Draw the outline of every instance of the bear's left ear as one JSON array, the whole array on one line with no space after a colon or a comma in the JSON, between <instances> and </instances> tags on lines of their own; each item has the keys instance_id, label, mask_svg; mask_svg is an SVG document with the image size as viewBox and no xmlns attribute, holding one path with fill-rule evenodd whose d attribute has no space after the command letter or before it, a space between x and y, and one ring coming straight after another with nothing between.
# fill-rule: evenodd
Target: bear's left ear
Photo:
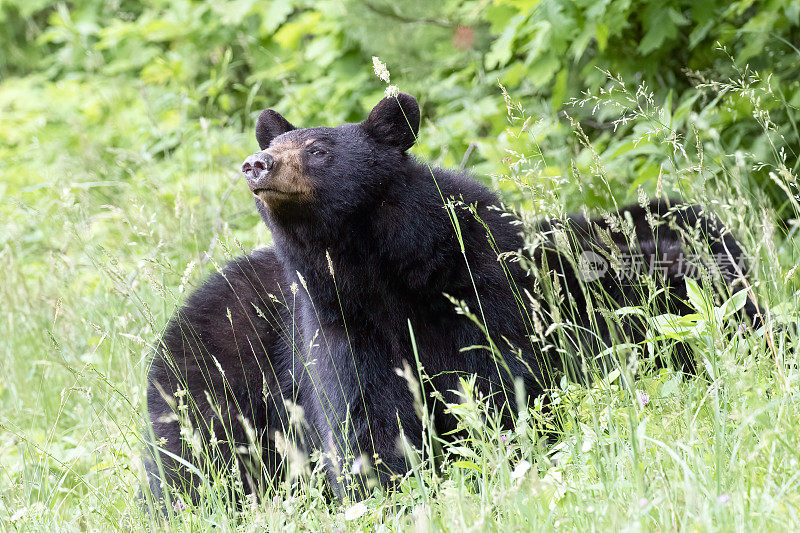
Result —
<instances>
[{"instance_id":1,"label":"bear's left ear","mask_svg":"<svg viewBox=\"0 0 800 533\"><path fill-rule=\"evenodd\" d=\"M362 124L367 133L379 142L399 147L403 151L407 150L414 145L419 130L420 114L418 102L413 96L403 93L398 93L397 95L385 98L374 107L369 116Z\"/></svg>"},{"instance_id":2,"label":"bear's left ear","mask_svg":"<svg viewBox=\"0 0 800 533\"><path fill-rule=\"evenodd\" d=\"M262 150L268 148L272 140L276 137L282 134L295 129L296 128L281 115L272 109L268 109L261 112L256 123L256 138L259 145Z\"/></svg>"}]
</instances>

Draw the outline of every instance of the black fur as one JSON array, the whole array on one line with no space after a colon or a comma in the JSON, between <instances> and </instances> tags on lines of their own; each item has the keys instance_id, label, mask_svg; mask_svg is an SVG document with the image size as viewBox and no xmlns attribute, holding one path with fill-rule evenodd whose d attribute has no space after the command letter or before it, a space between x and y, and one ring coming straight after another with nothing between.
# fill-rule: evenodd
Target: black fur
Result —
<instances>
[{"instance_id":1,"label":"black fur","mask_svg":"<svg viewBox=\"0 0 800 533\"><path fill-rule=\"evenodd\" d=\"M151 492L158 498L162 497L162 481L197 499L198 476L176 458L193 464L205 474L209 474L205 462L213 463L215 472L228 472L235 466L241 474L247 492L262 491L280 470L281 458L276 454L273 439L275 430L287 431L287 419L283 399L293 399L290 360L272 354L284 354L293 333L290 311L269 296L281 297L283 270L273 251L265 248L228 264L221 274L213 274L201 288L192 294L169 322L149 372L147 398L150 426L155 438L145 457ZM202 448L193 450L186 443L175 415L179 403L185 404L185 414L193 430L198 432ZM261 450L263 460L237 452L238 447L251 445L243 419L255 430L255 443ZM220 444L209 446L213 432ZM156 456L160 456L160 468Z\"/></svg>"},{"instance_id":2,"label":"black fur","mask_svg":"<svg viewBox=\"0 0 800 533\"><path fill-rule=\"evenodd\" d=\"M245 489L260 490L281 470L272 438L287 429L286 398L302 406L309 426L307 445L331 453L327 468L329 484L341 497L349 492L342 480L360 454L370 463L382 485L391 485L392 474L404 474L410 469L398 447L400 428L413 446L421 446L421 430L407 382L394 371L407 363L415 367L409 327L413 330L422 367L431 378L425 389L435 388L450 402L462 376L477 374L479 389L499 405L516 406L513 381L522 378L529 399L541 395L560 372L583 367L582 361L565 361L539 342L528 294L533 295L546 317L569 312L586 328L601 322L599 336L566 334L573 351L601 350L616 341L636 342L642 339L643 325L633 322L593 321L586 290L600 283L615 306L642 304L642 280L614 285L610 276L583 283L568 257L584 250L610 251L598 233L612 228L605 219L588 221L580 217L541 224L542 244L528 254L528 260L545 275L537 282L510 253L525 248L519 225L501 209L496 195L464 173L432 168L407 154L419 127L419 109L413 97L401 95L381 101L365 122L329 128L295 129L275 111L261 113L256 130L262 150L281 141L314 148L303 153L303 177L313 183L313 198L265 202L256 197L256 207L272 233L276 245L233 262L191 296L169 324L149 375L148 407L155 437L166 439L165 449L193 464L198 462L182 445L178 423L161 421L173 412L167 400L180 385L197 405L187 410L207 446L210 425L223 430L236 445L247 444L240 414L254 427L269 468L253 472L242 454L216 453L215 460L229 469L235 464L247 481ZM619 248L664 253L673 268L688 247L685 234L697 230L715 251L725 247L738 261L742 252L714 219L702 215L698 207L657 202L623 209L633 224L633 232L608 232ZM669 267L654 283L669 289L654 306L686 313L682 273ZM196 490L197 480L188 469L162 452L167 484ZM487 349L461 349L490 344L480 327L458 312L446 295L464 304L481 322L502 357L498 362ZM440 402L431 403L437 434L446 435L457 427ZM556 307L540 297L543 282L557 276L563 289ZM556 249L555 229L570 226L573 250ZM224 416L214 415L206 399L206 390L222 407ZM730 284L738 274L723 266L722 285ZM153 487L160 477L152 462L148 467ZM361 492L363 479L357 478L354 490Z\"/></svg>"},{"instance_id":3,"label":"black fur","mask_svg":"<svg viewBox=\"0 0 800 533\"><path fill-rule=\"evenodd\" d=\"M669 313L682 315L696 311L689 307L685 276L701 279L715 286L719 299L729 294L732 284L740 291L747 272L746 258L738 243L716 218L705 214L700 206L684 204L674 200L656 200L644 205L627 206L608 216L589 220L582 216L572 216L564 221L550 221L539 224L540 242L531 255L533 267L539 269L545 292L551 292L549 301L560 301L557 311L562 320L570 322L572 326L549 340L568 353L601 353L614 344L640 342L645 338L646 326L642 318L635 314L620 315L608 312L627 306L644 308L651 315ZM585 253L601 258L607 270L591 273L588 279L576 260ZM677 345L672 364L689 373L695 373L695 363L685 346ZM562 362L562 368L579 380L584 378L583 360L572 358ZM748 297L742 312L755 326L760 325L761 313ZM617 363L609 356L594 362L607 369ZM567 235L568 245L556 245L556 233ZM551 315L555 311L550 304L544 314Z\"/></svg>"}]
</instances>

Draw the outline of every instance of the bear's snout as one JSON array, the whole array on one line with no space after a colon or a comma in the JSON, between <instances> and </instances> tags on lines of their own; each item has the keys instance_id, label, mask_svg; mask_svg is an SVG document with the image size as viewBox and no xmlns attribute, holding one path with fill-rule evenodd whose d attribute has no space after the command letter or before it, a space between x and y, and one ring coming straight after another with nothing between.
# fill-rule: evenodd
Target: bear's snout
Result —
<instances>
[{"instance_id":1,"label":"bear's snout","mask_svg":"<svg viewBox=\"0 0 800 533\"><path fill-rule=\"evenodd\" d=\"M275 165L275 161L273 157L264 151L249 155L242 165L242 171L246 178L249 188L254 193L260 189L265 189L267 186L268 175Z\"/></svg>"}]
</instances>

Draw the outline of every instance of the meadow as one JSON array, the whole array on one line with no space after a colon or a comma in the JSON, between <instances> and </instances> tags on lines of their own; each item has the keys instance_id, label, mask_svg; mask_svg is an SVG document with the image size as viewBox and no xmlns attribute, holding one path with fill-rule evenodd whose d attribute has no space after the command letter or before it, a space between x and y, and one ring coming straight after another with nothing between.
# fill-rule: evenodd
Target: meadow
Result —
<instances>
[{"instance_id":1,"label":"meadow","mask_svg":"<svg viewBox=\"0 0 800 533\"><path fill-rule=\"evenodd\" d=\"M610 1L604 4L518 0L422 2L336 1L133 2L97 0L72 3L11 1L0 4L0 296L0 524L8 531L138 530L368 530L521 531L584 530L788 531L800 528L800 372L796 323L800 307L795 236L800 208L797 111L800 107L800 11L793 2ZM142 503L145 375L159 335L177 305L224 262L272 242L238 170L244 157L258 149L252 130L259 110L273 106L298 126L357 121L388 88L374 73L373 55L387 64L393 85L420 98L424 118L415 154L441 166L464 167L495 189L525 223L584 209L596 214L649 196L681 197L713 210L741 241L752 263L752 294L766 312L764 328L748 330L700 285L691 303L697 312L679 323L649 316L653 337L626 352L629 362L585 385L559 380L549 409L520 410L514 430L502 429L465 382L462 403L452 406L467 436L444 447L446 459L438 469L423 459L394 494L376 493L362 502L337 502L326 496L318 462L293 458L300 474L280 481L268 496L235 509L212 495L195 508L179 507L167 519L147 513ZM678 340L690 345L699 369L696 377L650 364Z\"/></svg>"}]
</instances>

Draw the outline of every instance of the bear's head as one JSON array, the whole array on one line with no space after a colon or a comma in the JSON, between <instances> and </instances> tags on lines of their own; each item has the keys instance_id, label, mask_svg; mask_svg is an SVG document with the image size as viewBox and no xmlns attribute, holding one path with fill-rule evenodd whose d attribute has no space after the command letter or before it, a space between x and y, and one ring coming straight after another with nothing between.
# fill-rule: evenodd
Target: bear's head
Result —
<instances>
[{"instance_id":1,"label":"bear's head","mask_svg":"<svg viewBox=\"0 0 800 533\"><path fill-rule=\"evenodd\" d=\"M405 152L415 144L421 114L415 97L401 93L380 101L363 122L354 124L348 123L335 127L296 128L277 112L268 108L260 114L256 127L256 137L261 150L247 158L242 167L249 187L256 198L259 211L273 219L285 216L295 218L321 212L356 213L368 206L380 201L393 180L403 179L408 158Z\"/></svg>"}]
</instances>

